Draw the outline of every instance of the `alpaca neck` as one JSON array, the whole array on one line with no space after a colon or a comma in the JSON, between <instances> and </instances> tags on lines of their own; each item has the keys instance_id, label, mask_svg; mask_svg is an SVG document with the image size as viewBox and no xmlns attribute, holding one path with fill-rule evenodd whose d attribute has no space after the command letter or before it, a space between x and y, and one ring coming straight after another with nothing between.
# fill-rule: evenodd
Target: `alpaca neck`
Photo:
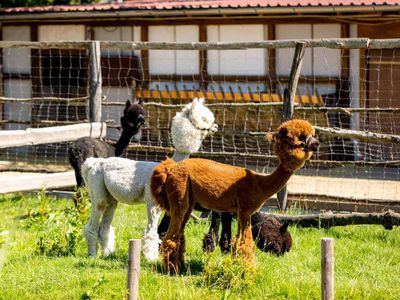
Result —
<instances>
[{"instance_id":1,"label":"alpaca neck","mask_svg":"<svg viewBox=\"0 0 400 300\"><path fill-rule=\"evenodd\" d=\"M133 135L125 131L123 131L118 141L116 142L115 147L115 156L120 156L128 145L129 145L130 140Z\"/></svg>"},{"instance_id":2,"label":"alpaca neck","mask_svg":"<svg viewBox=\"0 0 400 300\"><path fill-rule=\"evenodd\" d=\"M190 154L186 153L182 153L178 151L175 151L172 157L172 160L176 162L178 162L186 159L189 158Z\"/></svg>"},{"instance_id":3,"label":"alpaca neck","mask_svg":"<svg viewBox=\"0 0 400 300\"><path fill-rule=\"evenodd\" d=\"M266 199L270 197L274 194L280 191L285 185L290 178L293 173L292 171L289 171L284 168L282 164L280 164L274 172L268 175L262 175L258 177L259 185L262 188L263 192L263 198Z\"/></svg>"}]
</instances>

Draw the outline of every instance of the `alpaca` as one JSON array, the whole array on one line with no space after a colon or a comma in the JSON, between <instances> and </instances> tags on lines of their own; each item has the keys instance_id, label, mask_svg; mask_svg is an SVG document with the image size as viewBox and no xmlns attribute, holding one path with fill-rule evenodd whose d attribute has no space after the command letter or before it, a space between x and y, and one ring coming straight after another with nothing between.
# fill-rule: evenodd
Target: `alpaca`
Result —
<instances>
[{"instance_id":1,"label":"alpaca","mask_svg":"<svg viewBox=\"0 0 400 300\"><path fill-rule=\"evenodd\" d=\"M114 230L111 224L118 202L127 204L146 203L148 223L144 233L142 250L146 259L153 262L158 260L159 248L160 241L157 232L157 224L162 211L155 203L150 192L150 180L153 169L159 162L136 161L116 157L112 158L90 158L82 165L82 175L90 194L92 209L90 218L84 229L84 233L88 247L88 255L97 256L97 241L99 237L102 251L105 257L115 251L114 239ZM176 150L172 158L177 161L187 158L192 153L198 151L205 137L217 130L213 113L204 105L204 99L195 99L174 116L171 126L172 141Z\"/></svg>"},{"instance_id":2,"label":"alpaca","mask_svg":"<svg viewBox=\"0 0 400 300\"><path fill-rule=\"evenodd\" d=\"M282 224L277 218L273 216L269 216L265 217L261 212L255 212L251 217L251 222L252 234L255 239L257 247L263 251L267 252L271 252L277 255L282 255L286 252L289 252L292 246L292 239L290 234L287 229L289 224L287 222Z\"/></svg>"},{"instance_id":3,"label":"alpaca","mask_svg":"<svg viewBox=\"0 0 400 300\"><path fill-rule=\"evenodd\" d=\"M251 221L252 235L257 247L264 252L270 252L281 255L289 251L292 245L292 241L290 233L287 231L288 223L281 224L276 218L272 217L268 218L264 218L262 212L255 212L251 217ZM231 233L232 213L220 212L212 211L211 218L211 224L208 232L203 239L203 251L208 253L213 252L218 241L222 253L229 253L231 249ZM222 222L222 227L221 236L219 239L219 227Z\"/></svg>"},{"instance_id":4,"label":"alpaca","mask_svg":"<svg viewBox=\"0 0 400 300\"><path fill-rule=\"evenodd\" d=\"M83 182L81 173L82 165L88 157L107 157L120 156L128 145L132 137L134 137L135 141L140 141L142 136L141 127L145 121L145 114L142 100L131 103L128 99L120 121L121 121L122 132L120 137L115 146L113 146L99 139L95 139L90 137L84 137L79 139L69 147L69 161L75 172L76 183L78 188L83 186Z\"/></svg>"},{"instance_id":5,"label":"alpaca","mask_svg":"<svg viewBox=\"0 0 400 300\"><path fill-rule=\"evenodd\" d=\"M270 175L258 174L251 170L200 158L190 158L177 163L168 158L156 167L154 169L151 180L151 191L157 203L170 214L171 221L167 232L161 246L164 264L168 272L174 271L178 274L184 263L184 228L196 203L206 209L224 212L236 213L238 217L238 233L233 246L236 254L242 255L247 259L252 260L254 249L250 220L252 214L260 208L266 200L282 188L297 169L301 168L319 146L319 142L314 136L316 131L311 124L303 120L291 120L284 123L279 127L277 132L269 135L269 139L275 141L275 150L280 162L276 170Z\"/></svg>"}]
</instances>

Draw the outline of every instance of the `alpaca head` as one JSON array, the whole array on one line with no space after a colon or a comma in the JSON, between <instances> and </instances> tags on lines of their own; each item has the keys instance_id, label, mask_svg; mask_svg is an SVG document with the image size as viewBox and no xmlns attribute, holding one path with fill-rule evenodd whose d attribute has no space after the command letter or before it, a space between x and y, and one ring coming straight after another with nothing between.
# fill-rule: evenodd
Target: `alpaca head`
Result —
<instances>
[{"instance_id":1,"label":"alpaca head","mask_svg":"<svg viewBox=\"0 0 400 300\"><path fill-rule=\"evenodd\" d=\"M275 151L281 163L286 170L292 172L302 167L305 163L319 147L319 141L314 136L316 131L308 121L295 119L285 122L278 128L277 132L270 134L267 138L275 142Z\"/></svg>"},{"instance_id":2,"label":"alpaca head","mask_svg":"<svg viewBox=\"0 0 400 300\"><path fill-rule=\"evenodd\" d=\"M264 216L261 212L257 212L251 216L252 229L252 233L255 238L257 246L261 251L273 253L277 255L282 255L286 252L289 252L292 246L292 238L290 233L288 230L288 223L282 224L276 217L272 216Z\"/></svg>"},{"instance_id":3,"label":"alpaca head","mask_svg":"<svg viewBox=\"0 0 400 300\"><path fill-rule=\"evenodd\" d=\"M176 113L172 121L171 128L171 132L172 142L176 150L182 153L190 154L198 151L205 137L209 134L216 132L218 128L217 124L213 123L215 122L214 114L204 105L204 98L195 98L192 102L186 105L181 112Z\"/></svg>"},{"instance_id":4,"label":"alpaca head","mask_svg":"<svg viewBox=\"0 0 400 300\"><path fill-rule=\"evenodd\" d=\"M145 112L143 106L143 100L135 101L132 103L128 100L127 100L125 108L123 112L123 116L120 118L123 134L129 135L129 140L133 135L136 141L138 141L141 139L141 134L140 127L144 124L145 120Z\"/></svg>"}]
</instances>

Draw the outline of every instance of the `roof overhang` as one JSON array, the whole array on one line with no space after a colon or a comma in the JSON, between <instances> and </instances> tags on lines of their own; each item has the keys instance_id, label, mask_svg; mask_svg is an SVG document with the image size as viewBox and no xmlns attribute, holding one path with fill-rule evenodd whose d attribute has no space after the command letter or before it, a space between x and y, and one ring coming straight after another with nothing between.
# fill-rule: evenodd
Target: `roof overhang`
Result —
<instances>
[{"instance_id":1,"label":"roof overhang","mask_svg":"<svg viewBox=\"0 0 400 300\"><path fill-rule=\"evenodd\" d=\"M14 22L19 21L32 22L56 20L59 22L73 22L78 20L115 19L175 19L179 18L183 19L188 18L193 19L207 17L211 18L228 17L234 18L243 16L252 17L262 17L283 16L288 17L302 15L329 15L368 14L389 13L400 14L400 6L396 5L372 5L370 6L364 5L362 6L303 6L275 7L235 8L228 8L186 9L131 9L119 10L77 11L30 12L4 13L0 16L0 22Z\"/></svg>"}]
</instances>

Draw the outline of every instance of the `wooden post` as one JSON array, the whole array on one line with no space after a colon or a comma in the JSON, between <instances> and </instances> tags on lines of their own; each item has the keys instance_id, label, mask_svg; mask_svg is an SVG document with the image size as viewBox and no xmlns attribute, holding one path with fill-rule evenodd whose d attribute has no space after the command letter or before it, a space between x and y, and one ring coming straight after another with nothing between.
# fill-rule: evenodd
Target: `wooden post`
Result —
<instances>
[{"instance_id":1,"label":"wooden post","mask_svg":"<svg viewBox=\"0 0 400 300\"><path fill-rule=\"evenodd\" d=\"M100 41L95 41L90 43L89 48L89 118L90 122L101 122L101 112L102 90L102 83L101 64L101 60Z\"/></svg>"},{"instance_id":2,"label":"wooden post","mask_svg":"<svg viewBox=\"0 0 400 300\"><path fill-rule=\"evenodd\" d=\"M134 300L139 299L139 281L140 263L141 239L131 239L129 241L128 260L127 285L127 293L126 300Z\"/></svg>"},{"instance_id":3,"label":"wooden post","mask_svg":"<svg viewBox=\"0 0 400 300\"><path fill-rule=\"evenodd\" d=\"M321 241L321 300L334 300L334 239L330 238L322 238Z\"/></svg>"},{"instance_id":4,"label":"wooden post","mask_svg":"<svg viewBox=\"0 0 400 300\"><path fill-rule=\"evenodd\" d=\"M288 86L284 91L283 111L282 118L282 122L289 120L293 118L294 110L294 102L301 68L305 50L305 42L297 42L294 55L289 79ZM286 185L277 193L278 205L279 209L283 211L287 210L287 187Z\"/></svg>"}]
</instances>

